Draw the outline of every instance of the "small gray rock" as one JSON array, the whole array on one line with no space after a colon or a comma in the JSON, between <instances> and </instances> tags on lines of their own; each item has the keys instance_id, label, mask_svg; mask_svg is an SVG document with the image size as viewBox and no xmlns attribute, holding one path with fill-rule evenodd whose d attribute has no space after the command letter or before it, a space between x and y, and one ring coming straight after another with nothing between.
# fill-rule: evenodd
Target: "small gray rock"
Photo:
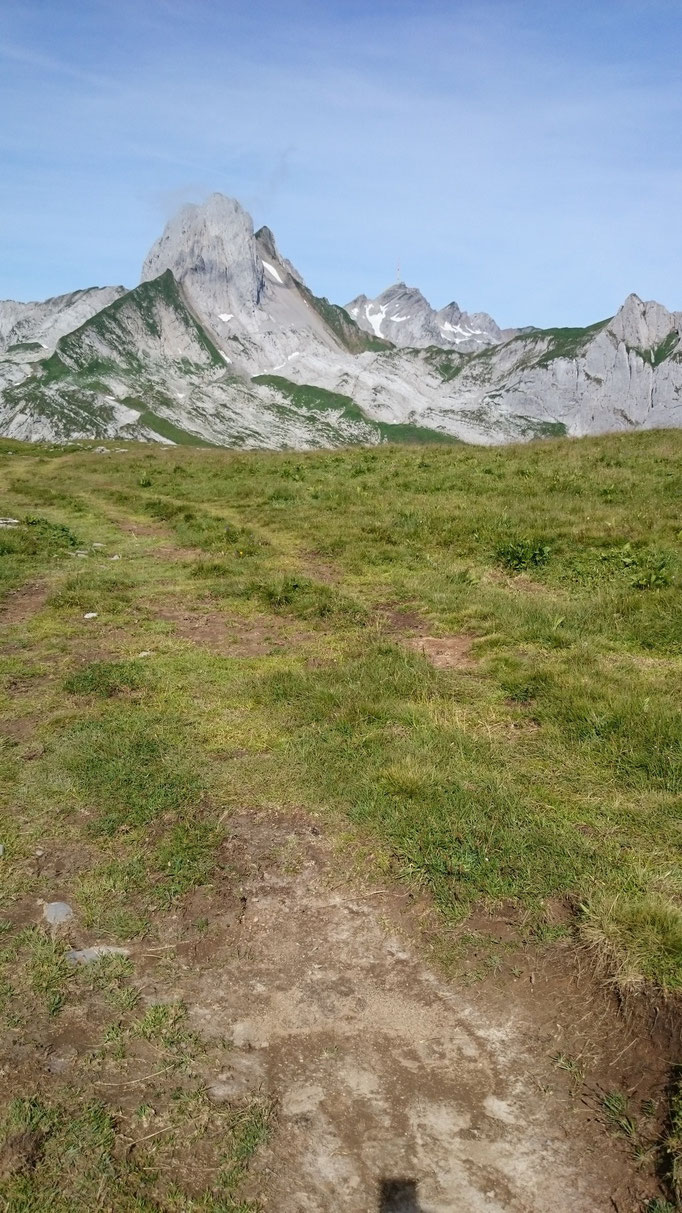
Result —
<instances>
[{"instance_id":1,"label":"small gray rock","mask_svg":"<svg viewBox=\"0 0 682 1213\"><path fill-rule=\"evenodd\" d=\"M49 1055L45 1064L45 1068L49 1073L60 1074L64 1072L70 1067L77 1056L76 1050L72 1049L65 1055L53 1054Z\"/></svg>"},{"instance_id":2,"label":"small gray rock","mask_svg":"<svg viewBox=\"0 0 682 1213\"><path fill-rule=\"evenodd\" d=\"M19 520L12 518L0 518L0 528L14 527L19 525Z\"/></svg>"},{"instance_id":3,"label":"small gray rock","mask_svg":"<svg viewBox=\"0 0 682 1213\"><path fill-rule=\"evenodd\" d=\"M128 956L129 952L128 948L104 945L96 945L82 949L73 949L66 952L66 959L71 962L77 964L87 964L95 961L106 955L119 955Z\"/></svg>"},{"instance_id":4,"label":"small gray rock","mask_svg":"<svg viewBox=\"0 0 682 1213\"><path fill-rule=\"evenodd\" d=\"M50 925L54 926L61 925L69 921L73 918L74 912L72 908L68 903L61 901L58 901L45 904L43 911L43 916Z\"/></svg>"}]
</instances>

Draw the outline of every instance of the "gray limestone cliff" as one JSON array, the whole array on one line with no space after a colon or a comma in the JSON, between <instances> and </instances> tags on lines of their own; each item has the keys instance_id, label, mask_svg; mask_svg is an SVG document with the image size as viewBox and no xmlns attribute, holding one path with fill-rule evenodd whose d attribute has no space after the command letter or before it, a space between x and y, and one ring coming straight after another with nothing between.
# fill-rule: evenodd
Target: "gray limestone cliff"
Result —
<instances>
[{"instance_id":1,"label":"gray limestone cliff","mask_svg":"<svg viewBox=\"0 0 682 1213\"><path fill-rule=\"evenodd\" d=\"M682 314L631 294L613 318L582 328L501 330L487 313L465 313L454 302L436 312L418 290L398 283L373 300L360 295L345 309L313 294L298 271L280 252L269 227L255 232L250 217L237 201L215 193L202 206L185 206L170 222L145 259L140 285L127 292L121 287L93 288L35 304L0 302L0 433L17 438L65 441L75 438L120 436L170 442L201 441L242 447L305 448L400 438L506 442L556 434L584 435L612 430L682 425Z\"/></svg>"}]
</instances>

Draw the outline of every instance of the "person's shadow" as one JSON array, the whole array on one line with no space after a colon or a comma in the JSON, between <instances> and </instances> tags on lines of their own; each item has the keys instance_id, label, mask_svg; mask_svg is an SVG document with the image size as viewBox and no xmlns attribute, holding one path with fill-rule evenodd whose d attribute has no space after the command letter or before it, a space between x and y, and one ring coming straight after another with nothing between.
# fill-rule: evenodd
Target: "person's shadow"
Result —
<instances>
[{"instance_id":1,"label":"person's shadow","mask_svg":"<svg viewBox=\"0 0 682 1213\"><path fill-rule=\"evenodd\" d=\"M380 1213L423 1213L418 1197L417 1182L411 1179L399 1178L381 1180L378 1209Z\"/></svg>"}]
</instances>

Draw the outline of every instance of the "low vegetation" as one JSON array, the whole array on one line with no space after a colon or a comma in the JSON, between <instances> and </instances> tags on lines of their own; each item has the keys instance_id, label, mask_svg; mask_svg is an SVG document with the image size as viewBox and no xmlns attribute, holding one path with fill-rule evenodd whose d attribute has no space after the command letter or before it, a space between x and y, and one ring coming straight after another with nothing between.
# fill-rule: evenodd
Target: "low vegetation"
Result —
<instances>
[{"instance_id":1,"label":"low vegetation","mask_svg":"<svg viewBox=\"0 0 682 1213\"><path fill-rule=\"evenodd\" d=\"M111 454L3 445L0 514L17 522L0 529L0 565L8 628L2 654L2 749L0 1020L12 1041L93 1002L92 1066L116 1067L141 1049L151 1072L163 1069L156 1111L74 1090L44 1093L20 1067L6 1102L0 1192L9 1209L120 1209L245 1210L259 1207L239 1192L276 1111L268 1105L211 1104L202 1088L196 1060L209 1045L189 1028L183 1007L150 1002L120 955L76 971L36 915L36 901L66 896L86 925L117 946L159 939L160 923L195 893L232 880L224 827L234 809L309 811L351 851L360 847L372 870L427 894L447 924L465 923L473 907L515 906L521 944L567 938L592 949L607 977L625 988L659 990L674 999L682 988L682 610L682 433L651 433L486 450L460 446L399 446L306 454L269 454L135 446ZM679 1196L680 1117L676 1093L667 1148L672 1189ZM202 1185L191 1169L191 1153L211 1158L213 1181ZM424 637L449 641L451 660L432 662ZM43 872L39 856L56 851L70 856L55 876ZM47 1203L59 1170L63 1204Z\"/></svg>"}]
</instances>

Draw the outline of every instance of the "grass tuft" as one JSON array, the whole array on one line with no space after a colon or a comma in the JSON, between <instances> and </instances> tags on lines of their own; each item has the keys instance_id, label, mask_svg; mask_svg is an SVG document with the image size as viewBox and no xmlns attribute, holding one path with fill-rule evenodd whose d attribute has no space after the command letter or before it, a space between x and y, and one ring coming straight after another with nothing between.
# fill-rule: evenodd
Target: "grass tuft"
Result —
<instances>
[{"instance_id":1,"label":"grass tuft","mask_svg":"<svg viewBox=\"0 0 682 1213\"><path fill-rule=\"evenodd\" d=\"M593 949L604 959L621 987L640 987L646 980L657 981L663 989L673 991L682 989L682 908L653 894L628 896L623 893L616 898L606 899L598 898L585 907L581 924L582 933Z\"/></svg>"}]
</instances>

